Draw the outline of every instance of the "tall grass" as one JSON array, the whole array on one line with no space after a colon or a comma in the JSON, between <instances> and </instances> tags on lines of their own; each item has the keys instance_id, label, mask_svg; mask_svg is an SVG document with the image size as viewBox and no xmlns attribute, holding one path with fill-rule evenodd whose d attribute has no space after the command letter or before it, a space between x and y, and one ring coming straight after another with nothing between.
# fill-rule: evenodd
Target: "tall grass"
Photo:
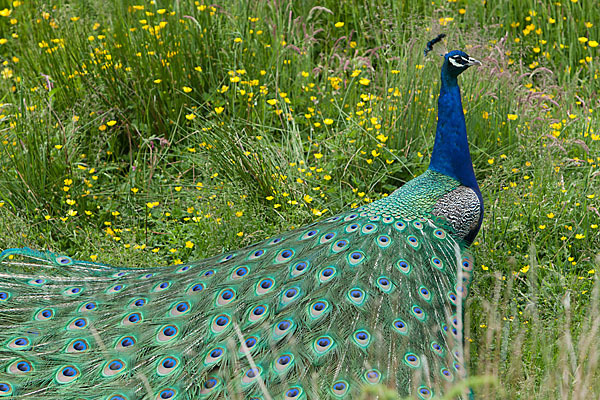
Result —
<instances>
[{"instance_id":1,"label":"tall grass","mask_svg":"<svg viewBox=\"0 0 600 400\"><path fill-rule=\"evenodd\" d=\"M473 247L479 261L468 309L471 375L484 377L483 383L473 382L475 392L485 398L563 398L598 398L597 329L598 212L600 135L597 117L600 13L591 0L544 3L531 1L461 2L309 2L274 1L202 3L122 1L12 2L0 7L1 106L0 117L0 247L26 246L44 248L111 264L151 265L175 263L246 245L283 230L377 199L425 170L431 153L439 78L439 56L423 57L424 44L439 32L448 33L447 48L463 48L485 65L460 77L473 160L486 205L483 230ZM488 387L489 375L497 384Z\"/></svg>"}]
</instances>

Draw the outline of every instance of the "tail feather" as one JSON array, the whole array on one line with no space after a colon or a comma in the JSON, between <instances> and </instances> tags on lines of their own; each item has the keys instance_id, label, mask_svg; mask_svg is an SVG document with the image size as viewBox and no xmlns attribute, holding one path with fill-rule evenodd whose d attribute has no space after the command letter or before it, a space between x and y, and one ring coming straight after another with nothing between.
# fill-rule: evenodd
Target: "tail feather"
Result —
<instances>
[{"instance_id":1,"label":"tail feather","mask_svg":"<svg viewBox=\"0 0 600 400\"><path fill-rule=\"evenodd\" d=\"M319 223L277 236L247 248L188 264L164 268L123 268L73 260L56 254L25 249L8 249L0 254L0 365L0 396L35 394L46 399L63 398L69 393L91 398L120 394L121 398L275 398L354 398L364 385L383 384L397 389L400 394L429 398L463 375L461 301L466 294L472 263L462 244L430 220L369 217L356 212L342 214Z\"/></svg>"}]
</instances>

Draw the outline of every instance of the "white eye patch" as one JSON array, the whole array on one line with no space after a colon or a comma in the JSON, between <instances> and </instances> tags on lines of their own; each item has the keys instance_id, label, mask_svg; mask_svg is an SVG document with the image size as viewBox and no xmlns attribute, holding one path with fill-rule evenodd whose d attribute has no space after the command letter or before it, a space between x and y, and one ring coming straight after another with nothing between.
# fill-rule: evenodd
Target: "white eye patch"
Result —
<instances>
[{"instance_id":1,"label":"white eye patch","mask_svg":"<svg viewBox=\"0 0 600 400\"><path fill-rule=\"evenodd\" d=\"M458 68L463 68L465 67L480 63L478 61L471 57L464 57L460 55L456 55L448 59L450 63L454 66Z\"/></svg>"}]
</instances>

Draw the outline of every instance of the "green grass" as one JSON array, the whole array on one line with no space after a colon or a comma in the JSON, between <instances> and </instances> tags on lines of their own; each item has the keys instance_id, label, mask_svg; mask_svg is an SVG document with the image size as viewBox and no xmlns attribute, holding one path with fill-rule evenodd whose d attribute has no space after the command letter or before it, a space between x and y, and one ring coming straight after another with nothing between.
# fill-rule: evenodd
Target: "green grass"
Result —
<instances>
[{"instance_id":1,"label":"green grass","mask_svg":"<svg viewBox=\"0 0 600 400\"><path fill-rule=\"evenodd\" d=\"M433 142L440 57L422 57L425 43L440 32L448 33L447 48L462 48L485 63L460 77L473 160L486 205L484 225L474 247L478 263L467 312L471 375L485 377L474 382L475 392L486 398L576 398L599 397L597 272L599 259L600 125L598 117L600 12L592 1L545 3L531 1L385 2L309 2L226 2L215 7L197 2L123 2L69 1L0 2L1 115L0 126L0 248L27 246L117 265L166 265L207 256L249 244L285 230L379 198L426 169Z\"/></svg>"}]
</instances>

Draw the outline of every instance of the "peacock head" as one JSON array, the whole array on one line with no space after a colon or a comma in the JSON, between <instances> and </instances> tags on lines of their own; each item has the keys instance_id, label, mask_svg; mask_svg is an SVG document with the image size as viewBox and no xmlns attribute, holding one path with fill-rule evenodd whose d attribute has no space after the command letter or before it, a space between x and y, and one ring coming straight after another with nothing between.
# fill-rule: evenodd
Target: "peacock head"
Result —
<instances>
[{"instance_id":1,"label":"peacock head","mask_svg":"<svg viewBox=\"0 0 600 400\"><path fill-rule=\"evenodd\" d=\"M444 68L448 74L450 76L455 78L471 66L476 65L481 65L481 62L471 57L463 51L458 50L454 50L444 55L445 60L444 64Z\"/></svg>"}]
</instances>

